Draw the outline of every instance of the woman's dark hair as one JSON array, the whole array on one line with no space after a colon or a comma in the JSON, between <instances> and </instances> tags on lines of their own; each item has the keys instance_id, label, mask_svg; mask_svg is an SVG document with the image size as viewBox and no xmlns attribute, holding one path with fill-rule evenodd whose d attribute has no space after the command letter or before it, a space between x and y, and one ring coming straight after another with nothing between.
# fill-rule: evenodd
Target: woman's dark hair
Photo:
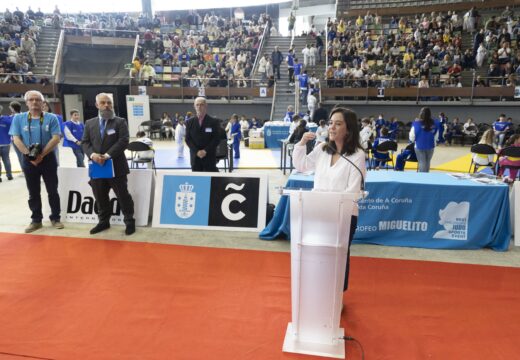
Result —
<instances>
[{"instance_id":1,"label":"woman's dark hair","mask_svg":"<svg viewBox=\"0 0 520 360\"><path fill-rule=\"evenodd\" d=\"M516 134L512 135L508 140L507 139L506 146L511 146L516 142L519 137L520 139L520 134Z\"/></svg>"},{"instance_id":2,"label":"woman's dark hair","mask_svg":"<svg viewBox=\"0 0 520 360\"><path fill-rule=\"evenodd\" d=\"M423 107L420 112L420 113L419 117L422 122L422 125L426 131L431 131L434 125L434 122L431 116L431 110L427 107Z\"/></svg>"},{"instance_id":3,"label":"woman's dark hair","mask_svg":"<svg viewBox=\"0 0 520 360\"><path fill-rule=\"evenodd\" d=\"M298 127L303 128L305 129L307 125L307 121L302 119L302 121L301 119L298 125Z\"/></svg>"},{"instance_id":4,"label":"woman's dark hair","mask_svg":"<svg viewBox=\"0 0 520 360\"><path fill-rule=\"evenodd\" d=\"M341 113L344 121L346 125L347 133L344 139L342 150L337 150L335 142L329 140L323 148L323 150L329 154L333 154L339 151L340 154L349 156L355 153L357 149L362 149L360 142L359 129L358 125L358 121L356 113L352 110L347 108L341 107L334 108L329 116L329 121L335 113Z\"/></svg>"},{"instance_id":5,"label":"woman's dark hair","mask_svg":"<svg viewBox=\"0 0 520 360\"><path fill-rule=\"evenodd\" d=\"M46 104L48 109L48 113L53 113L52 109L49 102L46 100L44 100L42 104Z\"/></svg>"}]
</instances>

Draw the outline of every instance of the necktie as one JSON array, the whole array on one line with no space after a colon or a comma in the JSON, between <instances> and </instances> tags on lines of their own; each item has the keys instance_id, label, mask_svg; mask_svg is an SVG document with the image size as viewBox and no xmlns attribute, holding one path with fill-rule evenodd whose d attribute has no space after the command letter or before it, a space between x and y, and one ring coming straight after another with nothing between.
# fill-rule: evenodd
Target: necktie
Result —
<instances>
[{"instance_id":1,"label":"necktie","mask_svg":"<svg viewBox=\"0 0 520 360\"><path fill-rule=\"evenodd\" d=\"M104 136L105 128L106 124L106 120L102 118L100 126L100 130L101 140L103 140Z\"/></svg>"}]
</instances>

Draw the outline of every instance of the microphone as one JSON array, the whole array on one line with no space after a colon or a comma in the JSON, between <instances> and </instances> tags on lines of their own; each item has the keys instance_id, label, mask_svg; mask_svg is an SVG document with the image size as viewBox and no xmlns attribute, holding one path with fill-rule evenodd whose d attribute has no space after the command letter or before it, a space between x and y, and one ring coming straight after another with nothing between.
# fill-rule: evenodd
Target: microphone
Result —
<instances>
[{"instance_id":1,"label":"microphone","mask_svg":"<svg viewBox=\"0 0 520 360\"><path fill-rule=\"evenodd\" d=\"M360 168L349 159L347 157L340 153L329 144L329 142L325 142L327 148L332 150L333 152L338 154L344 159L348 162L360 173L361 179L361 189L362 197L365 198L367 194L369 193L365 191L365 179L363 173Z\"/></svg>"}]
</instances>

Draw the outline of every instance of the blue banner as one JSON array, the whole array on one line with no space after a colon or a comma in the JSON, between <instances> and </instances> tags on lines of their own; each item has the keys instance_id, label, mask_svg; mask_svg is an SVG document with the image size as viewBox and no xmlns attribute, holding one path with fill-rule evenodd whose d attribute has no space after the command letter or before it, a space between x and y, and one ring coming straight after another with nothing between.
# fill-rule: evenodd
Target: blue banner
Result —
<instances>
[{"instance_id":1,"label":"blue banner","mask_svg":"<svg viewBox=\"0 0 520 360\"><path fill-rule=\"evenodd\" d=\"M508 249L511 236L509 205L508 186L500 184L484 184L471 180L462 180L443 173L420 173L408 172L372 171L368 173L366 188L370 195L359 203L359 217L354 242L387 245L445 249L475 249L485 247L503 251ZM281 235L290 236L288 200L284 195L276 208L274 218L268 226L261 232L260 237L264 239L274 238ZM313 185L311 176L291 175L286 187L309 188Z\"/></svg>"},{"instance_id":2,"label":"blue banner","mask_svg":"<svg viewBox=\"0 0 520 360\"><path fill-rule=\"evenodd\" d=\"M211 177L189 176L175 177L177 176L165 176L163 181L162 198L163 200L161 206L160 219L161 223L187 225L197 225L204 226L208 224L209 203L210 197L209 195L211 187Z\"/></svg>"}]
</instances>

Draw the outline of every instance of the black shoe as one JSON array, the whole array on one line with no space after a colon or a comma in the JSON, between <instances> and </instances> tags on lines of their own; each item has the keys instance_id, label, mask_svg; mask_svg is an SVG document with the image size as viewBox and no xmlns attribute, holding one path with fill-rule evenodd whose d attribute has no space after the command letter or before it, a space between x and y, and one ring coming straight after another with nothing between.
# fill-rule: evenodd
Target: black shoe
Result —
<instances>
[{"instance_id":1,"label":"black shoe","mask_svg":"<svg viewBox=\"0 0 520 360\"><path fill-rule=\"evenodd\" d=\"M9 180L13 180L13 176L7 176L8 181Z\"/></svg>"},{"instance_id":2,"label":"black shoe","mask_svg":"<svg viewBox=\"0 0 520 360\"><path fill-rule=\"evenodd\" d=\"M90 230L90 234L95 234L105 230L111 227L109 223L98 223L95 227Z\"/></svg>"},{"instance_id":3,"label":"black shoe","mask_svg":"<svg viewBox=\"0 0 520 360\"><path fill-rule=\"evenodd\" d=\"M133 224L127 224L125 230L125 234L128 235L133 235L131 234L135 233L135 223L131 223Z\"/></svg>"}]
</instances>

